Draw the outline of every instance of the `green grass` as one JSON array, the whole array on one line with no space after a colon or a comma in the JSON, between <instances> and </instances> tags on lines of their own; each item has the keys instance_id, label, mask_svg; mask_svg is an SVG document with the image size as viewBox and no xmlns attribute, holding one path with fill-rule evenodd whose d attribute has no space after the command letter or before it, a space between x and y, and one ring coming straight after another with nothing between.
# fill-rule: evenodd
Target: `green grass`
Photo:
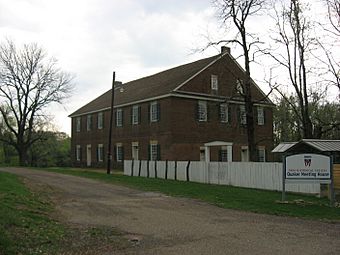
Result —
<instances>
[{"instance_id":1,"label":"green grass","mask_svg":"<svg viewBox=\"0 0 340 255\"><path fill-rule=\"evenodd\" d=\"M57 222L51 219L48 215L53 209L52 205L48 202L44 200L42 196L30 192L18 178L16 175L0 172L0 254L53 254L57 247L58 241L62 239L64 234L64 227Z\"/></svg>"},{"instance_id":2,"label":"green grass","mask_svg":"<svg viewBox=\"0 0 340 255\"><path fill-rule=\"evenodd\" d=\"M126 176L116 172L112 175L108 175L104 173L88 170L65 168L52 168L43 170L65 174L84 177L139 189L146 191L154 191L163 193L172 196L178 196L199 199L223 208L227 208L266 214L297 217L310 219L333 220L340 220L340 208L333 208L329 206L329 200L323 198L319 198L311 196L292 194L286 194L286 199L290 202L286 203L280 203L281 197L281 192L268 191L228 186L203 184L197 183L185 182L157 179L149 179L141 177L134 177Z\"/></svg>"}]
</instances>

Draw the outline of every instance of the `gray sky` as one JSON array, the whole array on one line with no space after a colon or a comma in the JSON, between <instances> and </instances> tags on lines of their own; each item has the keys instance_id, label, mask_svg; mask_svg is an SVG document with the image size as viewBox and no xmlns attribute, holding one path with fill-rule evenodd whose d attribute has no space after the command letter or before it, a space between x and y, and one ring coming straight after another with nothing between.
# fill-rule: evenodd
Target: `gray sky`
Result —
<instances>
[{"instance_id":1,"label":"gray sky","mask_svg":"<svg viewBox=\"0 0 340 255\"><path fill-rule=\"evenodd\" d=\"M111 84L112 71L116 70L116 79L125 82L145 76L175 66L217 53L217 49L211 49L206 52L193 54L192 50L196 47L210 26L215 27L214 11L209 0L173 0L169 1L147 0L62 0L55 1L37 0L0 0L0 40L2 41L7 37L19 44L31 42L36 42L46 49L48 53L58 59L60 67L64 70L73 73L76 77L74 81L76 85L74 95L61 106L53 106L49 110L55 117L55 125L63 131L70 133L70 119L66 116L110 88Z\"/></svg>"}]
</instances>

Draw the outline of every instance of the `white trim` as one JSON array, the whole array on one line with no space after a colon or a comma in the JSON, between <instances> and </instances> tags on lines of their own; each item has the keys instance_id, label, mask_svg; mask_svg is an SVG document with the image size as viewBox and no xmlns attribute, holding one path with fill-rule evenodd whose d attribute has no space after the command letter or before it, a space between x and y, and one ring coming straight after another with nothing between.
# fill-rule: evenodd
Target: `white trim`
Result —
<instances>
[{"instance_id":1,"label":"white trim","mask_svg":"<svg viewBox=\"0 0 340 255\"><path fill-rule=\"evenodd\" d=\"M221 59L226 55L228 54L231 55L227 52L225 52L221 54L214 60L202 69L196 73L192 76L190 77L174 89L173 91L176 91L186 84L188 82L194 78L205 70L209 67L214 64Z\"/></svg>"}]
</instances>

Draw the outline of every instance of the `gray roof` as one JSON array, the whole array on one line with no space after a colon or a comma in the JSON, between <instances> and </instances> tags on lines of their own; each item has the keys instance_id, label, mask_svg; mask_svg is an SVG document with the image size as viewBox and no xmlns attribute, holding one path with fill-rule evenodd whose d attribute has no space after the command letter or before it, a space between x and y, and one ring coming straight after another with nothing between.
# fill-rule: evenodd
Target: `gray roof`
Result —
<instances>
[{"instance_id":1,"label":"gray roof","mask_svg":"<svg viewBox=\"0 0 340 255\"><path fill-rule=\"evenodd\" d=\"M340 140L330 140L310 139L303 139L298 142L285 142L281 143L272 150L272 152L277 153L282 153L290 150L299 145L304 144L305 144L316 149L321 152L325 152L340 151Z\"/></svg>"}]
</instances>

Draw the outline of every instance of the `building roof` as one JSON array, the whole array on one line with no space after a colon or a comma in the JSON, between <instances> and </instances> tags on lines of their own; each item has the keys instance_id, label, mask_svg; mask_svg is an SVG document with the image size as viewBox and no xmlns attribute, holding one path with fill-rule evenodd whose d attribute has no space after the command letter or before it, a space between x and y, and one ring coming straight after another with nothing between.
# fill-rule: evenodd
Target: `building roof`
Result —
<instances>
[{"instance_id":1,"label":"building roof","mask_svg":"<svg viewBox=\"0 0 340 255\"><path fill-rule=\"evenodd\" d=\"M229 58L237 63L228 52L224 52L217 55L173 68L146 77L131 81L116 87L115 90L115 97L114 102L115 106L120 106L131 103L135 103L149 99L158 98L164 96L169 96L169 94L175 92L184 84L214 63L225 56L229 56ZM109 109L111 101L111 89L69 115L69 117L73 117L98 111ZM272 104L269 99L267 103Z\"/></svg>"},{"instance_id":2,"label":"building roof","mask_svg":"<svg viewBox=\"0 0 340 255\"><path fill-rule=\"evenodd\" d=\"M282 153L293 150L293 149L302 144L305 144L321 152L327 152L340 151L340 140L330 140L310 139L303 139L298 142L287 142L281 143L272 150L272 152L277 153Z\"/></svg>"}]
</instances>

